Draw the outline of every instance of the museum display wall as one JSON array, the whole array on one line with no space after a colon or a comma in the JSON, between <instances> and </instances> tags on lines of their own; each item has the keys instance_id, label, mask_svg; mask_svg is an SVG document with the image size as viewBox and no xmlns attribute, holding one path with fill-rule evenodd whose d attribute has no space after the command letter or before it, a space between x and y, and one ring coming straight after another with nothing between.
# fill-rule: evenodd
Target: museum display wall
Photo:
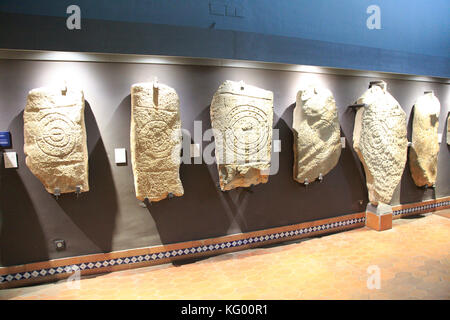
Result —
<instances>
[{"instance_id":1,"label":"museum display wall","mask_svg":"<svg viewBox=\"0 0 450 320\"><path fill-rule=\"evenodd\" d=\"M0 266L8 266L52 259L182 242L270 228L365 211L369 199L364 169L353 147L353 138L356 110L350 107L367 91L371 80L385 80L387 88L406 114L408 141L411 141L413 119L411 115L412 107L425 91L432 90L440 102L438 133L443 134L438 156L435 188L417 187L412 177L408 159L398 187L394 191L391 204L402 204L450 196L450 154L446 134L450 91L447 83L373 77L354 75L341 75L231 67L125 63L12 60L0 60L0 130L12 132L12 151L18 152L18 169L5 169L3 162L0 171ZM179 173L182 184L176 183L184 191L157 202L143 202L137 199L130 141L132 97L131 89L134 84L154 81L156 76L160 83L173 89L178 97L181 127L192 135L183 134L183 144L201 144L200 152L211 152L210 146L213 136L203 135L211 126L211 104L215 93L226 80L241 82L273 93L273 141L280 140L280 153L272 145L271 172L267 181L248 188L237 187L227 191L221 191L217 163L207 164L200 157L190 158L191 164L181 163ZM60 83L63 79L84 92L84 121L86 130L88 159L88 192L66 193L56 197L47 191L41 182L25 164L24 143L24 112L30 90ZM294 147L298 142L293 129L295 108L299 90L309 85L328 89L331 93L329 122L340 125L340 136L345 138L345 148L341 149L335 166L335 156L325 155L324 175L318 180L316 171L308 178L313 180L305 186L303 176L296 179ZM115 163L115 148L126 148L127 162L119 165ZM54 240L65 239L66 250L56 250ZM338 123L333 115L334 101L337 109ZM299 128L304 131L310 128L299 122ZM335 136L329 143L336 144ZM182 158L187 159L184 148Z\"/></svg>"}]
</instances>

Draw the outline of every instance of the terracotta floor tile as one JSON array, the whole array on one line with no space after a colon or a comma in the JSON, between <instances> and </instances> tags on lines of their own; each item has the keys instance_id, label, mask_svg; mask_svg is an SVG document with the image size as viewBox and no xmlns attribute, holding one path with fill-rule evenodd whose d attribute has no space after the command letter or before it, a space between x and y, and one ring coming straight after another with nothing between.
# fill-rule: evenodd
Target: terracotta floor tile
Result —
<instances>
[{"instance_id":1,"label":"terracotta floor tile","mask_svg":"<svg viewBox=\"0 0 450 320\"><path fill-rule=\"evenodd\" d=\"M378 232L364 228L263 249L252 249L209 258L194 263L176 266L170 264L117 272L81 279L79 289L69 287L64 280L55 283L0 291L0 299L184 299L390 299L450 299L450 210L445 210L439 215L431 214L418 218L393 220L393 229L382 232ZM367 270L371 266L379 267L381 289L369 289L366 284L370 275Z\"/></svg>"}]
</instances>

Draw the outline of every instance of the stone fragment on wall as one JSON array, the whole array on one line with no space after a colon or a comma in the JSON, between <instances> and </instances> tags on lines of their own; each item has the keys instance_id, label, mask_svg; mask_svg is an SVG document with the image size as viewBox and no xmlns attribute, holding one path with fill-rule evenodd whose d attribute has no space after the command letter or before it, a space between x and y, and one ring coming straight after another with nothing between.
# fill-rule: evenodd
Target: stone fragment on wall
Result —
<instances>
[{"instance_id":1,"label":"stone fragment on wall","mask_svg":"<svg viewBox=\"0 0 450 320\"><path fill-rule=\"evenodd\" d=\"M364 104L356 113L353 137L354 148L364 167L366 178L366 182L368 190L369 200L373 205L377 205L379 202L389 204L392 198L394 191L400 182L405 167L407 156L407 136L406 115L399 104L386 89L386 83L382 82L373 85L357 100L357 104Z\"/></svg>"},{"instance_id":2,"label":"stone fragment on wall","mask_svg":"<svg viewBox=\"0 0 450 320\"><path fill-rule=\"evenodd\" d=\"M340 128L336 106L334 97L328 89L316 86L310 86L297 92L296 106L293 113L294 153L294 180L301 183L309 183L324 176L335 167L338 162L341 153Z\"/></svg>"},{"instance_id":3,"label":"stone fragment on wall","mask_svg":"<svg viewBox=\"0 0 450 320\"><path fill-rule=\"evenodd\" d=\"M412 144L409 150L409 164L412 177L416 185L420 187L425 186L432 186L436 183L437 169L437 164L439 149L438 133L440 106L440 102L432 92L427 92L417 99L414 105L413 114L412 139Z\"/></svg>"},{"instance_id":4,"label":"stone fragment on wall","mask_svg":"<svg viewBox=\"0 0 450 320\"><path fill-rule=\"evenodd\" d=\"M169 86L155 82L134 84L131 88L131 130L130 135L131 159L137 200L145 201L146 197L150 201L159 201L171 195L181 196L185 193L180 179L179 170L181 160L180 156L182 139L181 132L181 123L179 109L179 99L175 90Z\"/></svg>"},{"instance_id":5,"label":"stone fragment on wall","mask_svg":"<svg viewBox=\"0 0 450 320\"><path fill-rule=\"evenodd\" d=\"M447 119L447 144L450 145L450 112Z\"/></svg>"},{"instance_id":6,"label":"stone fragment on wall","mask_svg":"<svg viewBox=\"0 0 450 320\"><path fill-rule=\"evenodd\" d=\"M75 192L89 192L88 175L88 156L84 115L85 102L83 92L64 85L60 87L46 87L34 89L29 92L23 116L24 122L24 150L26 157L26 164L31 171L42 183L48 192L53 194Z\"/></svg>"},{"instance_id":7,"label":"stone fragment on wall","mask_svg":"<svg viewBox=\"0 0 450 320\"><path fill-rule=\"evenodd\" d=\"M211 104L210 112L215 141L215 153L218 169L220 186L222 190L229 190L239 187L247 187L267 182L270 170L273 116L273 92L240 82L226 80L219 88L214 95Z\"/></svg>"}]
</instances>

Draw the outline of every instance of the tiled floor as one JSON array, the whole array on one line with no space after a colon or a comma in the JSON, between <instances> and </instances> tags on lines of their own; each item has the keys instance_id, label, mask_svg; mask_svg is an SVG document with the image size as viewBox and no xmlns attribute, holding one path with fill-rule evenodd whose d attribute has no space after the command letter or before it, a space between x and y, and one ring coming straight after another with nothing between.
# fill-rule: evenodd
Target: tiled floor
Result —
<instances>
[{"instance_id":1,"label":"tiled floor","mask_svg":"<svg viewBox=\"0 0 450 320\"><path fill-rule=\"evenodd\" d=\"M378 232L363 228L299 242L270 248L249 250L215 257L177 267L170 264L118 272L83 279L70 285L65 280L57 283L16 289L0 290L0 299L450 299L450 209L433 214L394 221L392 230ZM367 284L369 276L368 269L380 273L380 289L369 289ZM376 285L376 280L368 282Z\"/></svg>"}]
</instances>

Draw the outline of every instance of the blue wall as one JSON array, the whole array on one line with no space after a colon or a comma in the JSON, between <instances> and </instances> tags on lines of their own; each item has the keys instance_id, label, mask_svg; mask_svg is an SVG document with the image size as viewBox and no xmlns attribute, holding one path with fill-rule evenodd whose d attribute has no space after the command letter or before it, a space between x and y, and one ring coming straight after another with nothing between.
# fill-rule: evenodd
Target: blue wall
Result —
<instances>
[{"instance_id":1,"label":"blue wall","mask_svg":"<svg viewBox=\"0 0 450 320\"><path fill-rule=\"evenodd\" d=\"M446 0L423 1L417 0L232 0L60 0L56 1L46 0L1 0L0 5L0 12L66 18L66 7L72 4L80 5L83 19L138 23L184 27L191 27L201 30L220 30L237 32L241 34L257 34L258 41L267 41L268 46L277 44L272 39L282 38L320 41L329 50L338 51L342 50L351 55L355 54L355 48L361 47L365 49L360 53L367 56L367 49L373 48L378 50L375 55L367 58L367 62L354 64L350 61L355 57L341 57L335 63L333 59L324 60L320 57L315 61L308 57L302 59L303 52L298 52L297 62L275 53L256 57L267 61L312 64L373 70L409 73L417 73L414 67L410 70L401 63L396 67L388 66L384 67L369 61L381 56L393 56L387 61L401 57L414 60L413 65L421 61L425 65L430 62L430 70L425 66L420 69L422 74L446 76L450 75L450 28L448 16L450 9L450 1ZM374 4L381 8L381 30L369 30L365 24L369 15L366 11L367 7ZM194 42L189 49L184 42L182 48L173 48L173 55L196 55ZM230 58L225 54L219 57L212 49L210 54L202 48L202 53L197 55L221 58ZM308 46L305 51L316 50L318 56L323 56L324 47L312 49ZM255 59L254 55L241 52L236 55L241 58ZM300 49L308 43L303 41ZM136 48L136 53L145 53ZM440 69L439 75L434 69ZM6 24L1 28L9 28ZM345 50L353 48L350 52ZM183 33L183 28L178 29Z\"/></svg>"}]
</instances>

